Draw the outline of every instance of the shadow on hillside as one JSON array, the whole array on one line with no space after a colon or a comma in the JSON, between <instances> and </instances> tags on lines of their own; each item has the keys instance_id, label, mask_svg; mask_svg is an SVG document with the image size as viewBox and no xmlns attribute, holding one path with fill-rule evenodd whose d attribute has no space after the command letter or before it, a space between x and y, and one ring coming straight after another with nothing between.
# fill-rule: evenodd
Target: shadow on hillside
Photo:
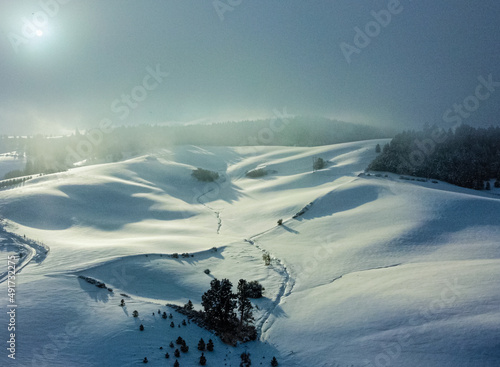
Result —
<instances>
[{"instance_id":1,"label":"shadow on hillside","mask_svg":"<svg viewBox=\"0 0 500 367\"><path fill-rule=\"evenodd\" d=\"M306 220L310 220L323 217L330 216L334 214L343 212L355 209L364 205L375 201L380 197L381 193L385 189L375 186L364 185L362 186L356 186L345 189L340 188L332 191L314 201L312 205L301 215L294 219L299 221Z\"/></svg>"},{"instance_id":2,"label":"shadow on hillside","mask_svg":"<svg viewBox=\"0 0 500 367\"><path fill-rule=\"evenodd\" d=\"M77 278L80 286L82 290L84 290L89 296L92 299L96 302L100 302L107 303L110 299L112 293L107 290L108 289L103 289L99 288L94 285L90 284L84 280L80 278Z\"/></svg>"}]
</instances>

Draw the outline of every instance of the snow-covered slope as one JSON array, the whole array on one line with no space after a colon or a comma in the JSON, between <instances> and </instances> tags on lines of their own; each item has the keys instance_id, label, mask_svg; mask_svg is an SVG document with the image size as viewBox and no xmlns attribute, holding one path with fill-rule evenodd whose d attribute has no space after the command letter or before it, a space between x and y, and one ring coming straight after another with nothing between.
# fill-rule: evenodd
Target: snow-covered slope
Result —
<instances>
[{"instance_id":1,"label":"snow-covered slope","mask_svg":"<svg viewBox=\"0 0 500 367\"><path fill-rule=\"evenodd\" d=\"M249 350L253 365L268 366L275 355L282 366L500 366L500 293L497 288L500 280L500 191L478 192L440 183L408 181L391 174L359 175L374 157L377 140L310 148L284 147L179 147L118 163L77 168L67 172L34 179L17 188L0 192L0 211L7 229L21 236L3 234L4 257L20 250L25 235L51 247L47 255L40 246L34 250L35 257L16 278L16 361L0 355L2 366L138 366L146 356L151 364L172 366L175 360L169 342L183 336L191 350L179 358L180 366L197 366L201 353L195 348L200 338L216 342L215 352L205 352L209 366L238 366L241 352ZM167 307L165 303L184 304L190 298L197 309L201 307L201 296L213 278L229 278L235 286L239 279L258 280L265 286L265 298L255 301L255 321L261 340L235 347L226 346L207 331L190 324L182 326L184 317ZM218 171L221 177L214 183L197 182L190 174L197 167ZM113 291L100 289L79 278L80 274L106 283ZM269 174L257 179L247 178L244 172L263 167ZM313 156L327 160L328 167L312 173ZM6 312L0 315L1 337L8 339ZM174 328L156 312L173 313ZM268 251L273 259L270 267L263 264L262 253ZM7 281L0 284L1 297L7 301ZM189 253L190 257L171 258L172 253ZM139 310L139 319L131 317L133 310ZM118 306L123 298L127 307Z\"/></svg>"}]
</instances>

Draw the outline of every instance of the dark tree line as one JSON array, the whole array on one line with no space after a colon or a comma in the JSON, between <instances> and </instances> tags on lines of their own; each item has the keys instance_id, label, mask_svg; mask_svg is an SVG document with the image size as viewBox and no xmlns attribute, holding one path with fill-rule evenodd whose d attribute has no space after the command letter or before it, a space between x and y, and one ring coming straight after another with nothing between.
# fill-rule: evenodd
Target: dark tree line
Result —
<instances>
[{"instance_id":1,"label":"dark tree line","mask_svg":"<svg viewBox=\"0 0 500 367\"><path fill-rule=\"evenodd\" d=\"M500 127L480 128L475 128L465 125L461 125L454 131L450 130L445 131L435 127L427 127L422 131L406 131L395 136L390 143L384 146L380 155L369 165L368 170L385 171L396 173L436 179L467 188L480 189L489 188L489 183L484 184L491 179L495 179L500 182Z\"/></svg>"}]
</instances>

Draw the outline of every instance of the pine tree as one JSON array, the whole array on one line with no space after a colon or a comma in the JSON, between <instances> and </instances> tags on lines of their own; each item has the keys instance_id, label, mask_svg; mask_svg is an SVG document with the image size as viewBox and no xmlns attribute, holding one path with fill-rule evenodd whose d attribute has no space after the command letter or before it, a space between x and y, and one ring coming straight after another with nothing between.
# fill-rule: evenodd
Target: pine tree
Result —
<instances>
[{"instance_id":1,"label":"pine tree","mask_svg":"<svg viewBox=\"0 0 500 367\"><path fill-rule=\"evenodd\" d=\"M177 358L181 357L180 356L180 352L179 349L176 349L174 352L174 356Z\"/></svg>"},{"instance_id":2,"label":"pine tree","mask_svg":"<svg viewBox=\"0 0 500 367\"><path fill-rule=\"evenodd\" d=\"M165 356L166 359L169 359L170 357L169 353L166 353Z\"/></svg>"},{"instance_id":3,"label":"pine tree","mask_svg":"<svg viewBox=\"0 0 500 367\"><path fill-rule=\"evenodd\" d=\"M211 288L202 295L202 302L205 312L206 319L210 327L211 327L217 330L225 330L231 327L231 325L235 318L234 310L236 306L236 300L235 302L236 295L232 293L232 284L228 279L224 279L221 281L215 279L211 281Z\"/></svg>"},{"instance_id":4,"label":"pine tree","mask_svg":"<svg viewBox=\"0 0 500 367\"><path fill-rule=\"evenodd\" d=\"M140 327L140 331L144 331L144 327L141 323Z\"/></svg>"},{"instance_id":5,"label":"pine tree","mask_svg":"<svg viewBox=\"0 0 500 367\"><path fill-rule=\"evenodd\" d=\"M206 346L204 341L203 338L201 338L198 344L198 350L203 351L205 350Z\"/></svg>"},{"instance_id":6,"label":"pine tree","mask_svg":"<svg viewBox=\"0 0 500 367\"><path fill-rule=\"evenodd\" d=\"M143 361L143 363L148 363L148 360L146 356Z\"/></svg>"},{"instance_id":7,"label":"pine tree","mask_svg":"<svg viewBox=\"0 0 500 367\"><path fill-rule=\"evenodd\" d=\"M273 357L272 362L271 360L271 365L272 367L276 367L278 366L278 362L276 358L277 357Z\"/></svg>"},{"instance_id":8,"label":"pine tree","mask_svg":"<svg viewBox=\"0 0 500 367\"><path fill-rule=\"evenodd\" d=\"M206 356L205 358L204 353L202 353L202 355L200 357L199 364L201 365L205 365L207 361L206 360Z\"/></svg>"},{"instance_id":9,"label":"pine tree","mask_svg":"<svg viewBox=\"0 0 500 367\"><path fill-rule=\"evenodd\" d=\"M188 346L184 343L180 348L180 349L183 353L187 353L189 350L189 346Z\"/></svg>"},{"instance_id":10,"label":"pine tree","mask_svg":"<svg viewBox=\"0 0 500 367\"><path fill-rule=\"evenodd\" d=\"M486 190L491 190L491 185L489 181L487 181L486 184Z\"/></svg>"},{"instance_id":11,"label":"pine tree","mask_svg":"<svg viewBox=\"0 0 500 367\"><path fill-rule=\"evenodd\" d=\"M380 144L377 144L375 149L376 153L380 153L381 151L381 149Z\"/></svg>"},{"instance_id":12,"label":"pine tree","mask_svg":"<svg viewBox=\"0 0 500 367\"><path fill-rule=\"evenodd\" d=\"M162 317L164 319L168 318L167 317L167 316L166 312L163 312Z\"/></svg>"},{"instance_id":13,"label":"pine tree","mask_svg":"<svg viewBox=\"0 0 500 367\"><path fill-rule=\"evenodd\" d=\"M179 367L180 366L178 361L176 360L174 364L174 367Z\"/></svg>"},{"instance_id":14,"label":"pine tree","mask_svg":"<svg viewBox=\"0 0 500 367\"><path fill-rule=\"evenodd\" d=\"M182 322L182 325L185 326L187 325L185 318Z\"/></svg>"},{"instance_id":15,"label":"pine tree","mask_svg":"<svg viewBox=\"0 0 500 367\"><path fill-rule=\"evenodd\" d=\"M124 299L121 299L120 306L123 307L125 306L125 302Z\"/></svg>"},{"instance_id":16,"label":"pine tree","mask_svg":"<svg viewBox=\"0 0 500 367\"><path fill-rule=\"evenodd\" d=\"M171 321L170 327L173 328L175 327L175 324L172 322Z\"/></svg>"},{"instance_id":17,"label":"pine tree","mask_svg":"<svg viewBox=\"0 0 500 367\"><path fill-rule=\"evenodd\" d=\"M170 345L169 343L170 348L174 348L174 344L171 340Z\"/></svg>"},{"instance_id":18,"label":"pine tree","mask_svg":"<svg viewBox=\"0 0 500 367\"><path fill-rule=\"evenodd\" d=\"M240 355L241 360L240 367L249 367L251 366L250 353L246 352L245 352Z\"/></svg>"},{"instance_id":19,"label":"pine tree","mask_svg":"<svg viewBox=\"0 0 500 367\"><path fill-rule=\"evenodd\" d=\"M188 303L183 307L187 310L193 310L194 306L193 308L193 304L191 300L188 300Z\"/></svg>"},{"instance_id":20,"label":"pine tree","mask_svg":"<svg viewBox=\"0 0 500 367\"><path fill-rule=\"evenodd\" d=\"M135 317L138 317L139 315L138 311L136 310L134 310L132 314L134 318Z\"/></svg>"},{"instance_id":21,"label":"pine tree","mask_svg":"<svg viewBox=\"0 0 500 367\"><path fill-rule=\"evenodd\" d=\"M248 297L248 285L245 279L240 279L238 284L237 291L237 297L238 309L240 317L240 327L242 327L243 323L247 323L253 321L253 317L252 310L253 307Z\"/></svg>"},{"instance_id":22,"label":"pine tree","mask_svg":"<svg viewBox=\"0 0 500 367\"><path fill-rule=\"evenodd\" d=\"M214 345L212 340L210 338L209 340L206 347L207 347L207 350L211 352L214 350Z\"/></svg>"},{"instance_id":23,"label":"pine tree","mask_svg":"<svg viewBox=\"0 0 500 367\"><path fill-rule=\"evenodd\" d=\"M177 346L178 345L181 345L185 343L182 337L180 336L179 336L176 341Z\"/></svg>"}]
</instances>

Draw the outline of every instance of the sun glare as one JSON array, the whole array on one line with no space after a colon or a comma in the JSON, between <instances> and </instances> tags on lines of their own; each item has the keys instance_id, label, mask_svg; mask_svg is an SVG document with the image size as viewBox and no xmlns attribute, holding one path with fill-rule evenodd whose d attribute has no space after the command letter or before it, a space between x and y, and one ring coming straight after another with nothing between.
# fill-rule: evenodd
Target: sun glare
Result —
<instances>
[{"instance_id":1,"label":"sun glare","mask_svg":"<svg viewBox=\"0 0 500 367\"><path fill-rule=\"evenodd\" d=\"M35 34L37 34L35 35L39 37L43 36L43 31L39 29L37 30L36 30Z\"/></svg>"}]
</instances>

